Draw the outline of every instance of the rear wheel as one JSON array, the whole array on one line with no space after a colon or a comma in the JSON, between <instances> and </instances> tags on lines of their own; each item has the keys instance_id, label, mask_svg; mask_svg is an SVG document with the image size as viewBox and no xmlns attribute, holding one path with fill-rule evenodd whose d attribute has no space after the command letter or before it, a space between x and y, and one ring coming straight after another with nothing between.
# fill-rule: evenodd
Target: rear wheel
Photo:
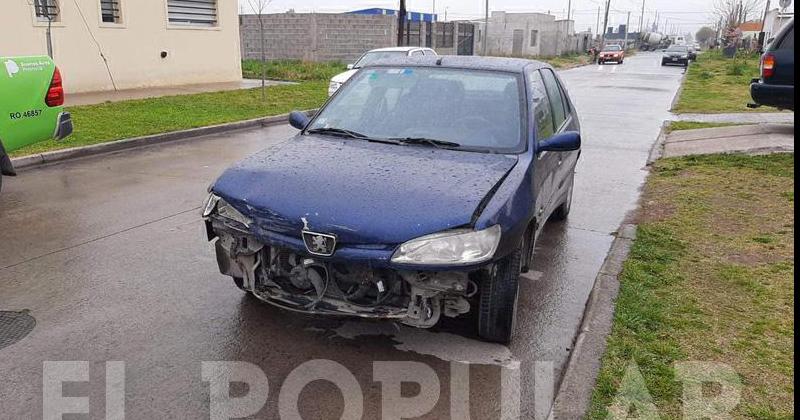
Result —
<instances>
[{"instance_id":1,"label":"rear wheel","mask_svg":"<svg viewBox=\"0 0 800 420\"><path fill-rule=\"evenodd\" d=\"M247 292L249 292L244 288L243 283L244 282L243 278L237 277L233 277L234 284L241 290Z\"/></svg>"},{"instance_id":2,"label":"rear wheel","mask_svg":"<svg viewBox=\"0 0 800 420\"><path fill-rule=\"evenodd\" d=\"M517 312L517 305L519 290L519 281L522 250L520 248L496 263L489 273L481 281L478 324L478 333L481 338L487 341L508 344L513 336Z\"/></svg>"}]
</instances>

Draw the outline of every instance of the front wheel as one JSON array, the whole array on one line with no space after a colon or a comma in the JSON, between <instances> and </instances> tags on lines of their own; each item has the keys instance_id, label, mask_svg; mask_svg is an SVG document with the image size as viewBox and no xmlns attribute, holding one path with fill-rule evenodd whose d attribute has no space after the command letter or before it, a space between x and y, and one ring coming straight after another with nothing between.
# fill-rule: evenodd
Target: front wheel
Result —
<instances>
[{"instance_id":1,"label":"front wheel","mask_svg":"<svg viewBox=\"0 0 800 420\"><path fill-rule=\"evenodd\" d=\"M481 338L487 341L508 344L512 338L516 321L519 287L519 281L522 249L518 249L495 264L487 275L481 280L478 325L478 333Z\"/></svg>"}]
</instances>

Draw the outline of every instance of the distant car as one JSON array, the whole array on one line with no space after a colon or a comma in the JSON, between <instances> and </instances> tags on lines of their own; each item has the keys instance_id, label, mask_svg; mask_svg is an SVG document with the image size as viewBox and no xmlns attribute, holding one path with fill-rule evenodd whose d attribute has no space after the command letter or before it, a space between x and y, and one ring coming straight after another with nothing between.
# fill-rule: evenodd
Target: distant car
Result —
<instances>
[{"instance_id":1,"label":"distant car","mask_svg":"<svg viewBox=\"0 0 800 420\"><path fill-rule=\"evenodd\" d=\"M367 66L377 61L387 58L409 56L436 56L437 54L433 49L424 47L415 47L393 47L377 49L369 51L364 54L353 64L347 65L347 71L339 74L333 77L330 82L328 91L328 95L331 96L348 80L357 72L359 68Z\"/></svg>"},{"instance_id":2,"label":"distant car","mask_svg":"<svg viewBox=\"0 0 800 420\"><path fill-rule=\"evenodd\" d=\"M681 65L688 68L689 60L689 48L684 45L672 45L666 49L662 57L661 64L663 66L673 64Z\"/></svg>"},{"instance_id":3,"label":"distant car","mask_svg":"<svg viewBox=\"0 0 800 420\"><path fill-rule=\"evenodd\" d=\"M695 47L690 45L689 47L688 45L688 57L690 61L695 61L697 58L697 51Z\"/></svg>"},{"instance_id":4,"label":"distant car","mask_svg":"<svg viewBox=\"0 0 800 420\"><path fill-rule=\"evenodd\" d=\"M750 87L751 94L754 104L748 104L749 107L768 106L777 108L794 110L794 19L786 24L769 45L761 58L761 77L752 80Z\"/></svg>"},{"instance_id":5,"label":"distant car","mask_svg":"<svg viewBox=\"0 0 800 420\"><path fill-rule=\"evenodd\" d=\"M620 45L614 45L606 45L601 51L598 56L598 64L604 64L611 61L622 64L624 60L624 51Z\"/></svg>"},{"instance_id":6,"label":"distant car","mask_svg":"<svg viewBox=\"0 0 800 420\"><path fill-rule=\"evenodd\" d=\"M289 123L300 131L290 140L264 150L230 167L216 180L202 209L209 241L214 244L219 269L241 289L266 302L295 312L393 320L422 329L432 327L443 317L455 317L473 311L478 336L487 341L509 343L514 330L521 274L532 266L536 240L548 221L568 218L581 142L579 117L558 75L545 63L519 59L463 56L421 57L386 60L361 69L311 120L305 113L291 112Z\"/></svg>"},{"instance_id":7,"label":"distant car","mask_svg":"<svg viewBox=\"0 0 800 420\"><path fill-rule=\"evenodd\" d=\"M49 56L26 56L24 57L0 57L0 189L2 185L2 176L15 176L16 174L8 153L31 144L52 139L60 140L70 135L73 129L70 113L64 110L64 90L60 71Z\"/></svg>"}]
</instances>

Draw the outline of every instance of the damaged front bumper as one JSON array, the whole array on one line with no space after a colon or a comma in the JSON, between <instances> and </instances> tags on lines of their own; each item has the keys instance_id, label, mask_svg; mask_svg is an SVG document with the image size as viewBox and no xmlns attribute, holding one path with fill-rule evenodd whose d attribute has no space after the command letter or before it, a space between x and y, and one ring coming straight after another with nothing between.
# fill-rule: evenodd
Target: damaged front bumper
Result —
<instances>
[{"instance_id":1,"label":"damaged front bumper","mask_svg":"<svg viewBox=\"0 0 800 420\"><path fill-rule=\"evenodd\" d=\"M284 309L311 314L387 319L393 319L412 326L427 328L436 324L442 315L453 317L469 312L470 308L469 298L477 293L479 279L485 269L475 267L458 271L416 271L390 267L390 260L393 250L382 247L364 247L342 246L336 249L335 257L319 257L308 252L302 239L269 232L260 232L258 227L215 215L206 215L206 227L209 240L214 243L220 273L233 277L241 287L261 300Z\"/></svg>"}]
</instances>

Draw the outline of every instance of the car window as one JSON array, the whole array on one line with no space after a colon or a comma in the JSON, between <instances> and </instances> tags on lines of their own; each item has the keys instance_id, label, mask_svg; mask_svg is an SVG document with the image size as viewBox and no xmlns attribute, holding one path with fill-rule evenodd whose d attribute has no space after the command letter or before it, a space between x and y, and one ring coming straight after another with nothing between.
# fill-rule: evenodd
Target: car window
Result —
<instances>
[{"instance_id":1,"label":"car window","mask_svg":"<svg viewBox=\"0 0 800 420\"><path fill-rule=\"evenodd\" d=\"M422 51L424 51L424 55L429 56L435 56L437 55L435 51L428 49L424 50Z\"/></svg>"},{"instance_id":2,"label":"car window","mask_svg":"<svg viewBox=\"0 0 800 420\"><path fill-rule=\"evenodd\" d=\"M788 31L783 38L778 48L781 49L789 49L793 50L794 39L794 35L793 33L794 31L793 26L792 28L788 30Z\"/></svg>"},{"instance_id":3,"label":"car window","mask_svg":"<svg viewBox=\"0 0 800 420\"><path fill-rule=\"evenodd\" d=\"M557 81L553 72L548 69L541 69L545 87L550 100L553 113L554 129L558 130L566 119L566 113L564 105L564 101Z\"/></svg>"},{"instance_id":4,"label":"car window","mask_svg":"<svg viewBox=\"0 0 800 420\"><path fill-rule=\"evenodd\" d=\"M367 66L373 63L386 58L407 56L407 52L403 51L373 51L365 54L354 64L354 68L359 68Z\"/></svg>"},{"instance_id":5,"label":"car window","mask_svg":"<svg viewBox=\"0 0 800 420\"><path fill-rule=\"evenodd\" d=\"M524 151L521 91L518 75L512 73L459 69L419 67L370 67L360 71L337 93L313 121L309 128L340 128L354 131L374 139L401 138L425 138L459 143L463 148L508 152Z\"/></svg>"},{"instance_id":6,"label":"car window","mask_svg":"<svg viewBox=\"0 0 800 420\"><path fill-rule=\"evenodd\" d=\"M621 49L621 47L617 45L606 45L608 46L604 47L603 51L620 51Z\"/></svg>"},{"instance_id":7,"label":"car window","mask_svg":"<svg viewBox=\"0 0 800 420\"><path fill-rule=\"evenodd\" d=\"M422 50L418 50L411 52L410 56L423 56L423 54Z\"/></svg>"},{"instance_id":8,"label":"car window","mask_svg":"<svg viewBox=\"0 0 800 420\"><path fill-rule=\"evenodd\" d=\"M547 93L542 77L539 71L532 71L529 75L529 86L531 101L531 108L534 114L534 118L536 125L536 134L537 140L543 140L552 136L555 132L553 122L551 105Z\"/></svg>"}]
</instances>

